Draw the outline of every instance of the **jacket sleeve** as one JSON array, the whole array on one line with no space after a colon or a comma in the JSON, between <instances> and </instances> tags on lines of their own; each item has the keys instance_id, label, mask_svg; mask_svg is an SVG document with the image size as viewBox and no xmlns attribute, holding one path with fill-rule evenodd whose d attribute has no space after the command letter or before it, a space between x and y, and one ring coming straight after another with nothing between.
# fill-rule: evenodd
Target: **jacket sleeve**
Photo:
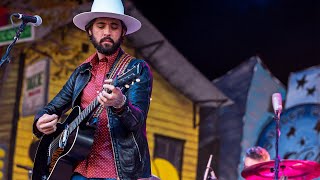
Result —
<instances>
[{"instance_id":1,"label":"jacket sleeve","mask_svg":"<svg viewBox=\"0 0 320 180\"><path fill-rule=\"evenodd\" d=\"M43 108L35 115L33 126L33 132L39 139L43 134L36 128L36 123L41 116L45 114L57 114L59 117L65 112L71 108L72 100L73 89L75 84L76 76L77 78L78 69L76 69L69 78L68 80L58 94Z\"/></svg>"},{"instance_id":2,"label":"jacket sleeve","mask_svg":"<svg viewBox=\"0 0 320 180\"><path fill-rule=\"evenodd\" d=\"M139 76L140 82L137 82L129 88L126 94L127 98L126 102L124 106L124 110L120 113L117 114L121 122L125 125L127 129L131 131L135 131L139 129L143 124L144 126L147 116L147 115L149 108L152 89L153 77L150 68L147 63L143 61L144 62L140 62L142 69L141 75Z\"/></svg>"}]
</instances>

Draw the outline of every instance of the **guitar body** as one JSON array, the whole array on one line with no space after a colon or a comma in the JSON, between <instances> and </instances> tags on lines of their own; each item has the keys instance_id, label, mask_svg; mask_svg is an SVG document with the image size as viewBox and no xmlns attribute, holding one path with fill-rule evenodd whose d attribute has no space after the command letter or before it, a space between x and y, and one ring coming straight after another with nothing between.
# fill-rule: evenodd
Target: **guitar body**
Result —
<instances>
[{"instance_id":1,"label":"guitar body","mask_svg":"<svg viewBox=\"0 0 320 180\"><path fill-rule=\"evenodd\" d=\"M80 107L75 107L70 114L63 123L58 123L56 132L49 135L44 135L41 140L38 146L34 162L33 172L32 176L32 180L69 180L73 172L73 166L78 162L86 158L90 151L93 142L94 128L88 128L84 129L77 127L71 133L67 135L67 139L62 147L58 145L62 140L61 134L64 134L65 127L69 125L80 113Z\"/></svg>"}]
</instances>

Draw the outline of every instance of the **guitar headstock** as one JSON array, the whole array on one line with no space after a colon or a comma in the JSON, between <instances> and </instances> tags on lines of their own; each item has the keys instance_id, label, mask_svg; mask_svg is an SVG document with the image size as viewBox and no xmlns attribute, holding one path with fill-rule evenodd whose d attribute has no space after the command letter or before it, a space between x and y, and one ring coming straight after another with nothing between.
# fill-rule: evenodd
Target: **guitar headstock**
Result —
<instances>
[{"instance_id":1,"label":"guitar headstock","mask_svg":"<svg viewBox=\"0 0 320 180\"><path fill-rule=\"evenodd\" d=\"M128 88L136 82L140 82L140 79L138 77L140 76L142 69L140 64L137 64L130 69L124 73L116 77L113 81L113 85L116 87L123 87Z\"/></svg>"}]
</instances>

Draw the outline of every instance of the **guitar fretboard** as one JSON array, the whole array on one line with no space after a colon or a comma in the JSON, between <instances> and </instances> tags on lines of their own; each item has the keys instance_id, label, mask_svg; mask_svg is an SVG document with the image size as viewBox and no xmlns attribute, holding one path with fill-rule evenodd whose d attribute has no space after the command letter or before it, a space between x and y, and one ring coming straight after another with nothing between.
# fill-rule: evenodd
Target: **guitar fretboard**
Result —
<instances>
[{"instance_id":1,"label":"guitar fretboard","mask_svg":"<svg viewBox=\"0 0 320 180\"><path fill-rule=\"evenodd\" d=\"M72 123L70 123L68 129L70 133L72 133L86 117L99 105L99 103L96 97L84 110L80 113Z\"/></svg>"}]
</instances>

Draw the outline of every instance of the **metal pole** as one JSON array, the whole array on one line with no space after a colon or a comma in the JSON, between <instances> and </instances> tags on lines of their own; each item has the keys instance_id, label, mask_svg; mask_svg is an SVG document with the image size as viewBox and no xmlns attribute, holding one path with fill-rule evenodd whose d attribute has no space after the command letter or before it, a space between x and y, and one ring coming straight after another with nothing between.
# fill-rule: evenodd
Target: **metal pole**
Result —
<instances>
[{"instance_id":1,"label":"metal pole","mask_svg":"<svg viewBox=\"0 0 320 180\"><path fill-rule=\"evenodd\" d=\"M277 112L274 117L274 118L276 122L276 137L275 148L276 152L275 163L274 170L275 168L275 180L279 180L279 171L280 159L278 151L279 151L279 145L280 129L280 113Z\"/></svg>"},{"instance_id":2,"label":"metal pole","mask_svg":"<svg viewBox=\"0 0 320 180\"><path fill-rule=\"evenodd\" d=\"M10 55L9 57L11 50L15 44L16 42L19 38L21 34L24 30L26 26L27 23L26 22L22 22L22 23L19 27L14 38L13 42L8 46L6 51L5 53L1 59L0 63L0 67L6 62L8 62L9 64L10 60Z\"/></svg>"}]
</instances>

